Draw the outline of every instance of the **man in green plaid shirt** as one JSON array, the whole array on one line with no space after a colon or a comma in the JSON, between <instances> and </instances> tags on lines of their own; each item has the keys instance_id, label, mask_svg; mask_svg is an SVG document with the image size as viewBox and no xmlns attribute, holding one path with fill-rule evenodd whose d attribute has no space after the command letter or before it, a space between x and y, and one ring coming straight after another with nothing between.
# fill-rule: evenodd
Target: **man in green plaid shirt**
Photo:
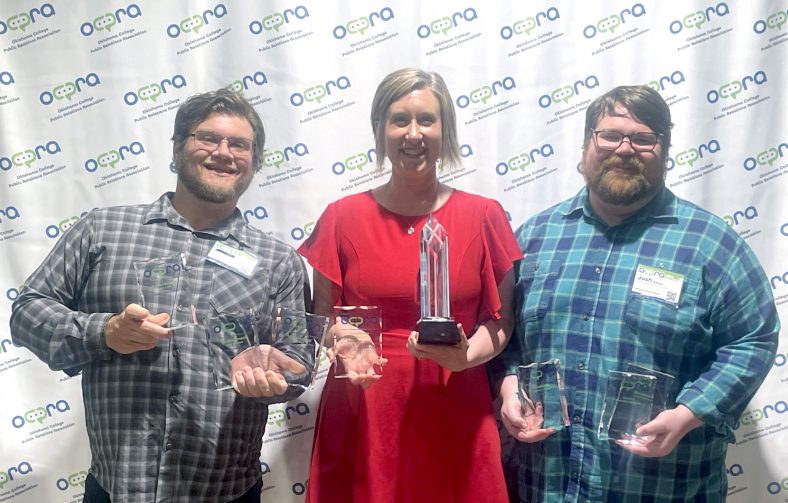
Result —
<instances>
[{"instance_id":1,"label":"man in green plaid shirt","mask_svg":"<svg viewBox=\"0 0 788 503\"><path fill-rule=\"evenodd\" d=\"M733 442L736 422L772 366L778 341L779 322L768 280L749 246L721 219L687 201L677 198L664 184L671 128L670 111L659 93L646 86L628 86L615 88L591 103L586 115L582 170L587 185L575 196L528 219L516 233L525 257L516 269L516 327L512 340L490 370L500 383L503 424L516 441L519 497L522 502L627 502L724 501L727 487L725 467L726 444ZM633 437L602 439L598 435L609 371L627 371L633 365L674 376L665 410L649 421L636 426ZM518 397L517 366L554 359L560 360L566 394L568 427L544 430L539 422L540 407L526 407Z\"/></svg>"}]
</instances>

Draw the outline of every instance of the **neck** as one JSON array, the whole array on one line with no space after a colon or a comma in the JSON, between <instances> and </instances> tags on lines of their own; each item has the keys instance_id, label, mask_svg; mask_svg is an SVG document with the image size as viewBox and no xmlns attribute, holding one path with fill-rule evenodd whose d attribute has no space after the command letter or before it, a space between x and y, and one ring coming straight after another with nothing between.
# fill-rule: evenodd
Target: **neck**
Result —
<instances>
[{"instance_id":1,"label":"neck","mask_svg":"<svg viewBox=\"0 0 788 503\"><path fill-rule=\"evenodd\" d=\"M612 227L618 225L626 219L635 214L650 202L655 197L656 192L648 197L637 201L628 205L614 204L603 201L594 193L589 190L589 201L591 206L594 211L608 226Z\"/></svg>"},{"instance_id":2,"label":"neck","mask_svg":"<svg viewBox=\"0 0 788 503\"><path fill-rule=\"evenodd\" d=\"M439 208L446 200L451 191L449 187L440 183L434 175L429 178L418 180L402 180L392 176L386 184L373 189L373 195L382 206L398 214L415 216L427 214Z\"/></svg>"},{"instance_id":3,"label":"neck","mask_svg":"<svg viewBox=\"0 0 788 503\"><path fill-rule=\"evenodd\" d=\"M173 206L179 214L187 220L194 230L199 231L214 227L221 222L231 216L235 209L237 200L230 201L225 203L214 203L202 200L197 198L178 182L172 201Z\"/></svg>"}]
</instances>

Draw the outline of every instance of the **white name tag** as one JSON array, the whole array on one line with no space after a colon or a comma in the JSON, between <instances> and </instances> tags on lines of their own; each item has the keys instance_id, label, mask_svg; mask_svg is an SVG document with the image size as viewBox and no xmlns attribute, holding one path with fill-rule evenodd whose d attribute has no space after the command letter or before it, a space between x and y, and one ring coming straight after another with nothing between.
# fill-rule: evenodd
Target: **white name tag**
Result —
<instances>
[{"instance_id":1,"label":"white name tag","mask_svg":"<svg viewBox=\"0 0 788 503\"><path fill-rule=\"evenodd\" d=\"M663 301L677 307L679 302L685 276L662 269L646 266L642 264L638 266L631 292Z\"/></svg>"},{"instance_id":2,"label":"white name tag","mask_svg":"<svg viewBox=\"0 0 788 503\"><path fill-rule=\"evenodd\" d=\"M234 272L248 279L251 279L255 268L260 260L257 256L250 252L236 248L224 242L217 241L212 248L207 256L207 260Z\"/></svg>"}]
</instances>

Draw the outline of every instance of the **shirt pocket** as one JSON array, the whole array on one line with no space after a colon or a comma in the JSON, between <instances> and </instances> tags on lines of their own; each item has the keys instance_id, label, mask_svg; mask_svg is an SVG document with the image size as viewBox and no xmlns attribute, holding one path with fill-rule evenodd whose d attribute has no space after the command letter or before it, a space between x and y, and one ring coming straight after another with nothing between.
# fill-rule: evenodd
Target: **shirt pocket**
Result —
<instances>
[{"instance_id":1,"label":"shirt pocket","mask_svg":"<svg viewBox=\"0 0 788 503\"><path fill-rule=\"evenodd\" d=\"M561 268L560 262L553 260L539 260L538 256L526 255L522 260L519 270L519 276L515 285L515 298L517 306L521 306L519 310L519 317L522 322L528 322L542 319L551 307L557 279Z\"/></svg>"},{"instance_id":2,"label":"shirt pocket","mask_svg":"<svg viewBox=\"0 0 788 503\"><path fill-rule=\"evenodd\" d=\"M653 335L659 344L671 340L681 341L688 334L698 329L702 308L699 304L701 282L695 273L685 276L678 306L673 305L664 301L634 293L630 291L628 297L624 315L625 323L635 334L646 335Z\"/></svg>"},{"instance_id":3,"label":"shirt pocket","mask_svg":"<svg viewBox=\"0 0 788 503\"><path fill-rule=\"evenodd\" d=\"M273 312L274 290L270 288L270 274L268 270L258 266L249 279L222 267L216 266L213 273L210 290L210 303L215 314L230 313L237 313L252 309L256 312L261 313Z\"/></svg>"}]
</instances>

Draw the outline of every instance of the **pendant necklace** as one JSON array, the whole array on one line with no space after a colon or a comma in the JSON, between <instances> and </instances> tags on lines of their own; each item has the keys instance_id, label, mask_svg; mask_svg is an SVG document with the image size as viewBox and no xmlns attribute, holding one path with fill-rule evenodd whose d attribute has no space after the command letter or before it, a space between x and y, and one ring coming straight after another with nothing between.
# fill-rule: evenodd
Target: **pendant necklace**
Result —
<instances>
[{"instance_id":1,"label":"pendant necklace","mask_svg":"<svg viewBox=\"0 0 788 503\"><path fill-rule=\"evenodd\" d=\"M407 230L407 235L411 235L415 233L415 226L422 217L423 216L418 216L410 225Z\"/></svg>"}]
</instances>

